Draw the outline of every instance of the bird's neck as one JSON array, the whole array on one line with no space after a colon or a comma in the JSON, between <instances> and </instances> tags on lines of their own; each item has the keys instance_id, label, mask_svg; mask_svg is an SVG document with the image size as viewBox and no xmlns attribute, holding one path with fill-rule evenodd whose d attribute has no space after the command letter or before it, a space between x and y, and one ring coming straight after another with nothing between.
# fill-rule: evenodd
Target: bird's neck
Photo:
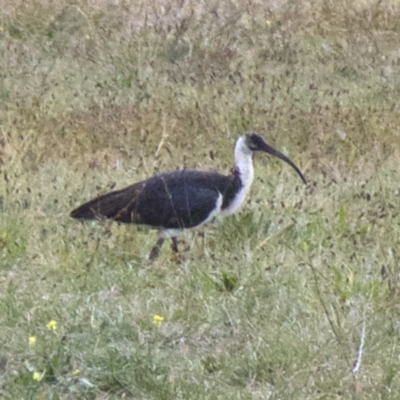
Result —
<instances>
[{"instance_id":1,"label":"bird's neck","mask_svg":"<svg viewBox=\"0 0 400 400\"><path fill-rule=\"evenodd\" d=\"M245 199L250 189L251 184L253 180L253 176L252 153L246 145L245 143L245 139L242 135L236 143L234 152L235 164L232 172L233 178L231 190L228 191L224 200L222 215L228 215L234 213L239 210Z\"/></svg>"},{"instance_id":2,"label":"bird's neck","mask_svg":"<svg viewBox=\"0 0 400 400\"><path fill-rule=\"evenodd\" d=\"M253 173L252 152L244 144L240 139L236 144L234 153L235 163L235 171L238 175L242 186L245 192L247 193L252 183L253 179Z\"/></svg>"}]
</instances>

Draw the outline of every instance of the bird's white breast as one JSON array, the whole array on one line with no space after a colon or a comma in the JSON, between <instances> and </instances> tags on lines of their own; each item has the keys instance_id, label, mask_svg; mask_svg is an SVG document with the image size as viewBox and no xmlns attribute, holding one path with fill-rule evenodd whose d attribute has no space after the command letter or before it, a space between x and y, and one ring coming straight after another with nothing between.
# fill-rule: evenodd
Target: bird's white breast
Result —
<instances>
[{"instance_id":1,"label":"bird's white breast","mask_svg":"<svg viewBox=\"0 0 400 400\"><path fill-rule=\"evenodd\" d=\"M235 148L235 168L237 169L242 186L236 194L228 206L222 211L222 215L229 215L235 213L240 208L249 192L253 179L254 173L252 159L252 151L246 146L245 141L242 135L237 142Z\"/></svg>"}]
</instances>

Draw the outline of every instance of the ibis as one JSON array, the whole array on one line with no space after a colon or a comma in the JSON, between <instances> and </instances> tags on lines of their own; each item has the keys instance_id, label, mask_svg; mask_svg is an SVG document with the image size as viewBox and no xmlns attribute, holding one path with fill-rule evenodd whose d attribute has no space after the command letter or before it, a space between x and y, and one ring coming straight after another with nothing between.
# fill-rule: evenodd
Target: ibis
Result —
<instances>
[{"instance_id":1,"label":"ibis","mask_svg":"<svg viewBox=\"0 0 400 400\"><path fill-rule=\"evenodd\" d=\"M305 184L306 180L299 168L286 156L269 145L257 133L249 132L238 137L234 149L234 166L229 175L192 169L179 170L158 174L120 190L110 192L100 196L80 206L71 212L71 217L82 220L90 219L109 219L124 223L143 224L158 229L158 239L151 251L149 258L153 261L158 255L161 247L167 238L172 239L172 248L173 252L178 252L177 236L182 229L195 227L205 223L220 215L224 216L235 213L243 203L249 191L253 178L253 171L252 154L257 151L265 152L286 162L295 170Z\"/></svg>"}]
</instances>

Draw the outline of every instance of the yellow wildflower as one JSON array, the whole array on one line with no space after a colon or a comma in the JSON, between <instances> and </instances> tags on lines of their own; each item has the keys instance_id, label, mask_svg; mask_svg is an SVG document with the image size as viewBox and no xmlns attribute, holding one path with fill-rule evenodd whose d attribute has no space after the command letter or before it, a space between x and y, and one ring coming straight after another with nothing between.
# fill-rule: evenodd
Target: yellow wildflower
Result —
<instances>
[{"instance_id":1,"label":"yellow wildflower","mask_svg":"<svg viewBox=\"0 0 400 400\"><path fill-rule=\"evenodd\" d=\"M160 325L164 319L164 317L158 315L154 315L153 318L153 323L157 325Z\"/></svg>"},{"instance_id":2,"label":"yellow wildflower","mask_svg":"<svg viewBox=\"0 0 400 400\"><path fill-rule=\"evenodd\" d=\"M307 242L305 241L303 241L302 244L302 249L305 251L309 249L309 246Z\"/></svg>"},{"instance_id":3,"label":"yellow wildflower","mask_svg":"<svg viewBox=\"0 0 400 400\"><path fill-rule=\"evenodd\" d=\"M37 372L34 372L32 378L32 379L36 381L40 381L41 380L43 376Z\"/></svg>"},{"instance_id":4,"label":"yellow wildflower","mask_svg":"<svg viewBox=\"0 0 400 400\"><path fill-rule=\"evenodd\" d=\"M36 336L30 336L28 340L30 346L31 345L35 345L36 341Z\"/></svg>"},{"instance_id":5,"label":"yellow wildflower","mask_svg":"<svg viewBox=\"0 0 400 400\"><path fill-rule=\"evenodd\" d=\"M57 321L53 320L52 320L48 322L46 326L49 330L56 330L57 328Z\"/></svg>"},{"instance_id":6,"label":"yellow wildflower","mask_svg":"<svg viewBox=\"0 0 400 400\"><path fill-rule=\"evenodd\" d=\"M72 373L72 375L77 375L81 372L80 371L79 369L75 369Z\"/></svg>"}]
</instances>

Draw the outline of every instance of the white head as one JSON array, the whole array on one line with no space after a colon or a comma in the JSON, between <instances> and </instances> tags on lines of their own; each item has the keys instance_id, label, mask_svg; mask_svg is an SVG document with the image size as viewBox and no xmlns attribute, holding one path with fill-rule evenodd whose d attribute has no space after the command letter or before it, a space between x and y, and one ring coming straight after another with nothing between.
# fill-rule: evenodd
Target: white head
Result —
<instances>
[{"instance_id":1,"label":"white head","mask_svg":"<svg viewBox=\"0 0 400 400\"><path fill-rule=\"evenodd\" d=\"M236 165L240 168L240 160L247 159L251 162L251 157L252 153L256 151L260 151L265 152L274 156L284 161L294 168L301 178L304 183L306 183L306 180L301 172L297 166L287 157L266 143L262 137L257 134L253 132L250 132L240 136L237 140L235 147L235 161Z\"/></svg>"}]
</instances>

